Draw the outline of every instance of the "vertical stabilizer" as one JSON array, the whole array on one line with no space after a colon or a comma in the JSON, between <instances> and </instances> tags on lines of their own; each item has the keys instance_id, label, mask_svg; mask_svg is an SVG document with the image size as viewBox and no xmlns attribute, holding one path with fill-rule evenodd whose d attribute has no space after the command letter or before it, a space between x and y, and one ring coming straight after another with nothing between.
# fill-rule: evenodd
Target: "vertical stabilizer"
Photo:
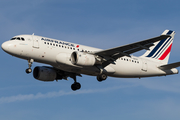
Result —
<instances>
[{"instance_id":1,"label":"vertical stabilizer","mask_svg":"<svg viewBox=\"0 0 180 120\"><path fill-rule=\"evenodd\" d=\"M150 47L150 50L147 50L144 55L141 56L146 57L147 57L147 58L156 60L160 61L165 64L167 64L169 59L170 54L173 41L175 33L175 31L167 30L166 30L161 34L163 35L167 35L171 36L167 38L160 41L154 43L154 46Z\"/></svg>"}]
</instances>

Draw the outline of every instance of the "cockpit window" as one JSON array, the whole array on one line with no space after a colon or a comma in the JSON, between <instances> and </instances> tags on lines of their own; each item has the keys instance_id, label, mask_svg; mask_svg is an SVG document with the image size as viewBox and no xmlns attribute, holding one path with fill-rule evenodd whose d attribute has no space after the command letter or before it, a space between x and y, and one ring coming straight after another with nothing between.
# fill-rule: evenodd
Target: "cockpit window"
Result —
<instances>
[{"instance_id":1,"label":"cockpit window","mask_svg":"<svg viewBox=\"0 0 180 120\"><path fill-rule=\"evenodd\" d=\"M10 40L19 40L24 41L26 40L22 37L14 37Z\"/></svg>"},{"instance_id":2,"label":"cockpit window","mask_svg":"<svg viewBox=\"0 0 180 120\"><path fill-rule=\"evenodd\" d=\"M17 38L13 38L10 40L15 40Z\"/></svg>"}]
</instances>

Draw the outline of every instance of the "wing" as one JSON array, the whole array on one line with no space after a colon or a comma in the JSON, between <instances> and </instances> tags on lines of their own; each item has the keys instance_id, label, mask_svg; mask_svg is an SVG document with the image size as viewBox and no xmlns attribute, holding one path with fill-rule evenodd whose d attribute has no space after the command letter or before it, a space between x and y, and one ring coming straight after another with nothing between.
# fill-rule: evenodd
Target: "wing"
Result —
<instances>
[{"instance_id":1,"label":"wing","mask_svg":"<svg viewBox=\"0 0 180 120\"><path fill-rule=\"evenodd\" d=\"M94 54L99 56L103 58L102 66L103 68L110 64L110 63L114 63L114 61L115 61L119 58L123 56L130 56L130 54L137 52L144 49L149 50L149 47L153 46L155 42L165 39L169 37L171 37L167 34L165 35L163 34L161 35L160 36L145 40L138 42L133 43L118 47L109 49L96 52Z\"/></svg>"}]
</instances>

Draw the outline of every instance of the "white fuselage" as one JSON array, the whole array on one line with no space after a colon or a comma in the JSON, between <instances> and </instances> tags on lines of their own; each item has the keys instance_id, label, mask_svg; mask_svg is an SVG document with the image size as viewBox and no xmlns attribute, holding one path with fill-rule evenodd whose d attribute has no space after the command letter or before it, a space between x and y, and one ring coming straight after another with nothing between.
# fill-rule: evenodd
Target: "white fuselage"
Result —
<instances>
[{"instance_id":1,"label":"white fuselage","mask_svg":"<svg viewBox=\"0 0 180 120\"><path fill-rule=\"evenodd\" d=\"M75 51L92 54L95 52L102 50L100 49L99 49L82 45L67 42L39 36L31 35L21 35L17 37L22 37L26 39L24 40L11 40L3 43L2 46L5 51L10 54L17 57L28 60L30 59L34 59L34 61L51 65L56 68L65 71L70 72L95 76L99 75L101 71L102 72L107 74L107 76L118 77L132 78L141 77L161 76L165 75L174 74L178 73L178 70L174 68L175 69L167 70L162 70L157 67L163 63L159 62L156 62L150 59L143 57L135 57L133 56L129 57L125 56L117 59L114 63L115 64L110 64L104 68L103 67L103 71L100 70L98 66L80 66L72 64L71 59L71 54ZM61 60L62 62L59 61L59 57Z\"/></svg>"}]
</instances>

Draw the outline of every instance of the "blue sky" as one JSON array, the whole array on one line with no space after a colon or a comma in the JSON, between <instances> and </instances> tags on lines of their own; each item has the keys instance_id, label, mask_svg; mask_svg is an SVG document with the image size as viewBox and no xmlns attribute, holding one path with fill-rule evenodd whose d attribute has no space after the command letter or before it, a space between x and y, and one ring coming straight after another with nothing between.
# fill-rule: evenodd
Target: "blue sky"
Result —
<instances>
[{"instance_id":1,"label":"blue sky","mask_svg":"<svg viewBox=\"0 0 180 120\"><path fill-rule=\"evenodd\" d=\"M180 82L179 75L138 79L109 78L105 81L100 83L93 77L84 75L78 79L82 86L81 90L74 92L69 88L74 80L54 82L43 82L35 80L31 74L27 75L24 70L28 67L27 61L13 57L0 50L1 59L0 80L0 119L5 120L15 119L22 120L37 120L41 119L48 120L57 120L61 119L68 120L74 119L75 120L83 119L88 120L98 120L121 119L130 120L134 119L143 120L157 120L161 119L166 120L172 119L179 120L180 116L179 112L180 110ZM1 37L0 42L1 44L16 35L23 34L30 34L34 33L38 35L91 46L106 49L146 39L160 35L166 29L176 30L176 34L169 63L180 61L180 57L178 54L180 50L179 46L180 42L179 14L180 14L179 0L130 0L70 0L15 0L0 0L0 32ZM43 64L33 63L33 68ZM142 52L135 54L138 55L142 54Z\"/></svg>"}]
</instances>

